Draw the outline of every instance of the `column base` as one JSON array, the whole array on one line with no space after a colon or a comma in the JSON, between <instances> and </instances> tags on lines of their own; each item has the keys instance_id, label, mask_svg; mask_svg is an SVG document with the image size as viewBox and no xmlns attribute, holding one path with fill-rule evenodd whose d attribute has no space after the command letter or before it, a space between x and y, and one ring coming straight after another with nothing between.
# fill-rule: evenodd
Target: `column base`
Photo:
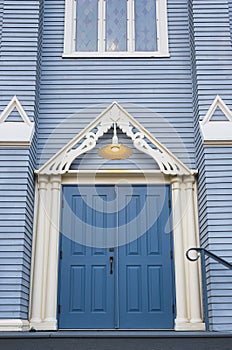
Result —
<instances>
[{"instance_id":1,"label":"column base","mask_svg":"<svg viewBox=\"0 0 232 350\"><path fill-rule=\"evenodd\" d=\"M178 320L176 320L175 323L175 331L204 331L206 330L205 323L201 322L197 323L183 322L178 322Z\"/></svg>"},{"instance_id":2,"label":"column base","mask_svg":"<svg viewBox=\"0 0 232 350\"><path fill-rule=\"evenodd\" d=\"M56 321L52 320L54 321L50 321L34 322L30 322L30 327L36 329L34 330L43 331L56 331L57 329L57 321L55 320Z\"/></svg>"},{"instance_id":3,"label":"column base","mask_svg":"<svg viewBox=\"0 0 232 350\"><path fill-rule=\"evenodd\" d=\"M30 325L28 320L14 319L0 319L0 330L1 332L5 332L24 331L29 331L30 329Z\"/></svg>"}]
</instances>

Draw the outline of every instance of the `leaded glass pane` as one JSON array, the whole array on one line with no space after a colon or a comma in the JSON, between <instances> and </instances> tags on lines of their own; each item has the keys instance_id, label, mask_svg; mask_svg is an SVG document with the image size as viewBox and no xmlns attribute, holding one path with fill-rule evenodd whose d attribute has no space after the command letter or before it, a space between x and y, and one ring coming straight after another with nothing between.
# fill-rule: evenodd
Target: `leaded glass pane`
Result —
<instances>
[{"instance_id":1,"label":"leaded glass pane","mask_svg":"<svg viewBox=\"0 0 232 350\"><path fill-rule=\"evenodd\" d=\"M127 49L127 0L107 0L106 3L106 51L126 51Z\"/></svg>"},{"instance_id":2,"label":"leaded glass pane","mask_svg":"<svg viewBox=\"0 0 232 350\"><path fill-rule=\"evenodd\" d=\"M97 51L98 49L98 0L77 0L77 9L76 32L76 50L80 52L84 52Z\"/></svg>"},{"instance_id":3,"label":"leaded glass pane","mask_svg":"<svg viewBox=\"0 0 232 350\"><path fill-rule=\"evenodd\" d=\"M156 0L135 0L135 51L157 51L157 41L156 18Z\"/></svg>"}]
</instances>

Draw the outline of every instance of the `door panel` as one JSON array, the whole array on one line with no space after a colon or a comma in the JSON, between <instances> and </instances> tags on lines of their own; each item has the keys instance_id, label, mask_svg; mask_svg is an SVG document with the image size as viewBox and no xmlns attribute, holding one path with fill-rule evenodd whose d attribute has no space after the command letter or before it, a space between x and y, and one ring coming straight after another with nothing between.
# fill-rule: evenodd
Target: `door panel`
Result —
<instances>
[{"instance_id":1,"label":"door panel","mask_svg":"<svg viewBox=\"0 0 232 350\"><path fill-rule=\"evenodd\" d=\"M173 297L172 274L172 266L170 256L171 245L170 238L170 234L165 233L165 226L169 215L168 200L168 192L164 193L164 188L154 187L139 186L134 188L131 201L131 205L137 207L139 212L145 211L142 215L137 215L134 228L129 225L121 227L120 223L131 220L133 211L130 207L119 215L119 234L131 235L131 230L138 228L138 232L145 231L145 233L132 242L119 248L119 304L120 328L173 328L173 316L172 311ZM126 202L124 191L120 189L119 194L120 200Z\"/></svg>"},{"instance_id":2,"label":"door panel","mask_svg":"<svg viewBox=\"0 0 232 350\"><path fill-rule=\"evenodd\" d=\"M109 265L110 253L107 248L85 246L87 236L91 242L105 245L107 239L106 235L99 235L95 227L99 227L105 229L113 225L112 216L107 216L107 197L104 202L98 195L94 195L91 187L84 188L80 194L76 187L68 186L64 186L64 196L65 200L62 218L62 235L61 239L62 259L60 263L60 299L61 311L59 323L59 328L114 328L114 276L109 274Z\"/></svg>"},{"instance_id":3,"label":"door panel","mask_svg":"<svg viewBox=\"0 0 232 350\"><path fill-rule=\"evenodd\" d=\"M169 191L167 186L144 186L140 185L128 186L84 186L64 186L63 190L65 203L62 213L61 236L61 248L64 256L60 262L60 275L59 282L60 286L59 301L61 305L61 313L59 319L59 328L84 329L120 328L125 329L148 328L152 329L173 328L173 315L172 311L173 293L172 263L170 257L171 242L170 234L164 233L169 213L168 203Z\"/></svg>"}]
</instances>

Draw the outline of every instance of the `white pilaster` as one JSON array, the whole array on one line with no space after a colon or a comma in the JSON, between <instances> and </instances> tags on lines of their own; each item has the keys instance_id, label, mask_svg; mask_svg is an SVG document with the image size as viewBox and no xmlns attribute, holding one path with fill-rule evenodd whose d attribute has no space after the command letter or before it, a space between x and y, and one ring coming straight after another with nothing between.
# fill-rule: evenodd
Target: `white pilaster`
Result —
<instances>
[{"instance_id":1,"label":"white pilaster","mask_svg":"<svg viewBox=\"0 0 232 350\"><path fill-rule=\"evenodd\" d=\"M33 326L42 321L42 313L44 277L44 253L45 243L44 245L45 237L46 225L48 218L48 209L46 204L47 198L48 176L44 175L40 175L38 178L38 213L37 230L35 239L36 243L35 244L36 246L34 258L34 266L32 286L31 294L31 325Z\"/></svg>"},{"instance_id":2,"label":"white pilaster","mask_svg":"<svg viewBox=\"0 0 232 350\"><path fill-rule=\"evenodd\" d=\"M49 233L48 254L47 277L46 289L45 310L45 315L44 322L50 324L53 329L57 328L56 312L57 300L57 292L58 268L57 263L58 255L59 233L59 222L60 200L60 194L61 178L60 174L55 176L51 176L51 207L50 226Z\"/></svg>"},{"instance_id":3,"label":"white pilaster","mask_svg":"<svg viewBox=\"0 0 232 350\"><path fill-rule=\"evenodd\" d=\"M194 262L190 262L185 259L185 263L188 264L188 281L189 298L190 322L195 328L198 324L200 329L204 329L204 326L202 318L201 305L200 281L200 277L198 261ZM188 249L190 248L197 247L198 243L197 238L197 232L195 216L194 195L194 184L195 180L193 176L187 176L184 181L185 185L186 199L186 213L187 231L187 235Z\"/></svg>"},{"instance_id":4,"label":"white pilaster","mask_svg":"<svg viewBox=\"0 0 232 350\"><path fill-rule=\"evenodd\" d=\"M187 314L186 290L185 275L185 265L184 261L185 255L184 256L183 237L182 219L181 196L181 185L182 181L181 177L173 177L172 184L173 212L173 223L174 243L174 247L175 255L174 253L175 269L176 295L176 309L175 330L185 329L185 326L188 321Z\"/></svg>"}]
</instances>

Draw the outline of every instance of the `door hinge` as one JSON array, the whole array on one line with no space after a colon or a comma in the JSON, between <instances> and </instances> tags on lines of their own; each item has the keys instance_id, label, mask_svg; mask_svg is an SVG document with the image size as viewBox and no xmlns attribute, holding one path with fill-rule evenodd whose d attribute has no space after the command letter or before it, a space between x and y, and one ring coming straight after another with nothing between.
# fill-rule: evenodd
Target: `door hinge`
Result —
<instances>
[{"instance_id":1,"label":"door hinge","mask_svg":"<svg viewBox=\"0 0 232 350\"><path fill-rule=\"evenodd\" d=\"M61 249L60 251L60 259L61 261L63 257L63 253Z\"/></svg>"},{"instance_id":2,"label":"door hinge","mask_svg":"<svg viewBox=\"0 0 232 350\"><path fill-rule=\"evenodd\" d=\"M169 198L168 203L168 207L171 208L171 200Z\"/></svg>"},{"instance_id":3,"label":"door hinge","mask_svg":"<svg viewBox=\"0 0 232 350\"><path fill-rule=\"evenodd\" d=\"M58 306L57 311L59 315L61 312L61 305L59 303Z\"/></svg>"},{"instance_id":4,"label":"door hinge","mask_svg":"<svg viewBox=\"0 0 232 350\"><path fill-rule=\"evenodd\" d=\"M64 198L62 198L62 208L64 208Z\"/></svg>"},{"instance_id":5,"label":"door hinge","mask_svg":"<svg viewBox=\"0 0 232 350\"><path fill-rule=\"evenodd\" d=\"M170 250L170 258L172 261L173 257L173 252L174 251Z\"/></svg>"},{"instance_id":6,"label":"door hinge","mask_svg":"<svg viewBox=\"0 0 232 350\"><path fill-rule=\"evenodd\" d=\"M174 315L175 311L175 306L176 305L172 304L172 312Z\"/></svg>"}]
</instances>

